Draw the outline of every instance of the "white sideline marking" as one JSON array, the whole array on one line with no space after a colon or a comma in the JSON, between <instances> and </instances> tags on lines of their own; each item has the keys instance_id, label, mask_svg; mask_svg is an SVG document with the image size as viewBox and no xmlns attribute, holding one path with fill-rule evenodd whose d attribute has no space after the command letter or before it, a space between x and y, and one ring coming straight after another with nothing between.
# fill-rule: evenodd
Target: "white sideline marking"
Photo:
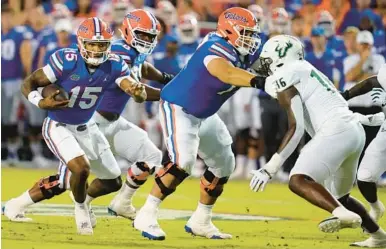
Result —
<instances>
[{"instance_id":1,"label":"white sideline marking","mask_svg":"<svg viewBox=\"0 0 386 249\"><path fill-rule=\"evenodd\" d=\"M54 216L74 216L74 206L67 204L41 204L39 203L29 207L26 211L27 214L37 215ZM253 215L231 214L217 213L213 213L213 218L214 220L253 221L269 221L284 220L283 218L275 217L261 216ZM159 219L168 220L185 219L187 220L191 215L194 211L184 210L164 209L160 209L159 214ZM117 218L114 216L112 216L107 213L107 207L103 206L92 206L92 208L97 217L110 218ZM4 205L4 203L1 204Z\"/></svg>"}]
</instances>

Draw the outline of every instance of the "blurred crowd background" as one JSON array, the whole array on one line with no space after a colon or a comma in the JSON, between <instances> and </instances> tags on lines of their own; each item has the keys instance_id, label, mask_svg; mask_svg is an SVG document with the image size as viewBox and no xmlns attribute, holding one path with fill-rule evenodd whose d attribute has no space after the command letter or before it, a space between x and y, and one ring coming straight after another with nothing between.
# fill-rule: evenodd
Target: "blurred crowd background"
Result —
<instances>
[{"instance_id":1,"label":"blurred crowd background","mask_svg":"<svg viewBox=\"0 0 386 249\"><path fill-rule=\"evenodd\" d=\"M377 73L380 67L385 61L386 50L385 35L386 13L386 0L170 0L12 0L6 1L2 0L1 98L2 152L2 165L34 167L41 168L54 167L57 163L43 141L41 134L41 125L45 115L44 111L38 109L22 98L19 91L21 82L31 72L44 65L51 54L60 48L77 46L75 33L80 22L86 18L97 16L109 23L115 31L116 39L120 38L119 27L127 12L133 9L143 8L154 13L161 22L162 28L157 47L148 60L161 70L168 73L177 74L190 58L200 41L207 33L215 30L218 15L228 7L238 6L250 9L260 22L262 43L276 34L290 34L298 37L303 41L307 60L331 79L339 90L348 89L361 80ZM220 109L220 115L228 127L234 139L234 151L236 155L236 169L232 178L246 178L250 170L259 167L267 161L277 149L287 129L286 113L265 93L258 90L245 88L240 90ZM124 114L127 119L146 130L155 144L164 151L160 126L158 122L157 103L137 104L129 101ZM349 101L352 111L368 114L382 111L381 107L373 106L370 97L362 96ZM289 172L293 165L301 148L309 139L307 136L277 176L278 180L287 181ZM365 127L368 143L375 137L379 127ZM196 170L191 174L199 175L205 165L198 159ZM122 167L128 166L124 159L117 158ZM155 81L148 83L161 88Z\"/></svg>"}]
</instances>

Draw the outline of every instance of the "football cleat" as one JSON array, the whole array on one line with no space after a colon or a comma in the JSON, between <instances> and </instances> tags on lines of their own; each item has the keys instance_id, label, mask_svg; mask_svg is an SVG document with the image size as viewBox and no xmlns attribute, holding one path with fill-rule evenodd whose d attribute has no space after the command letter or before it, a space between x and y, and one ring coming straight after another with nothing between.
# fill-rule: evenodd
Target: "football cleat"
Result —
<instances>
[{"instance_id":1,"label":"football cleat","mask_svg":"<svg viewBox=\"0 0 386 249\"><path fill-rule=\"evenodd\" d=\"M326 219L321 222L320 222L318 226L321 231L327 233L333 233L345 228L357 228L361 226L362 220L360 216L354 213L351 213L354 215L350 215L353 217L339 217L341 218L335 217L331 217Z\"/></svg>"},{"instance_id":2,"label":"football cleat","mask_svg":"<svg viewBox=\"0 0 386 249\"><path fill-rule=\"evenodd\" d=\"M114 198L111 202L108 208L108 213L111 215L115 216L119 216L132 220L134 220L136 216L136 210L134 206L132 205L131 200L119 200L121 199L119 194L114 197Z\"/></svg>"},{"instance_id":3,"label":"football cleat","mask_svg":"<svg viewBox=\"0 0 386 249\"><path fill-rule=\"evenodd\" d=\"M2 208L2 212L10 221L17 222L30 222L33 220L32 219L25 216L25 213L23 209L18 206L15 199L10 199Z\"/></svg>"},{"instance_id":4,"label":"football cleat","mask_svg":"<svg viewBox=\"0 0 386 249\"><path fill-rule=\"evenodd\" d=\"M87 205L83 203L82 204L76 203L75 206L75 219L77 227L77 230L78 234L83 235L91 235L93 234L93 230L90 218L90 212Z\"/></svg>"},{"instance_id":5,"label":"football cleat","mask_svg":"<svg viewBox=\"0 0 386 249\"><path fill-rule=\"evenodd\" d=\"M91 206L90 204L88 208L89 209L89 213L90 221L93 229L94 228L95 228L97 224L97 219L95 214L91 207ZM71 199L74 203L75 205L76 203L72 192L70 190L69 195Z\"/></svg>"},{"instance_id":6,"label":"football cleat","mask_svg":"<svg viewBox=\"0 0 386 249\"><path fill-rule=\"evenodd\" d=\"M147 238L151 240L165 240L166 234L161 228L158 223L157 218L158 210L152 211L154 210L145 210L142 208L137 214L136 218L134 219L133 226L136 229L140 231L142 236Z\"/></svg>"},{"instance_id":7,"label":"football cleat","mask_svg":"<svg viewBox=\"0 0 386 249\"><path fill-rule=\"evenodd\" d=\"M371 237L367 239L367 240L359 242L355 242L349 245L352 246L358 247L375 248L386 248L386 238L379 239L373 238L375 237Z\"/></svg>"},{"instance_id":8,"label":"football cleat","mask_svg":"<svg viewBox=\"0 0 386 249\"><path fill-rule=\"evenodd\" d=\"M191 234L197 236L205 237L209 239L231 239L233 235L220 232L218 228L212 223L210 215L208 219L205 219L205 222L200 222L196 221L193 214L191 218L190 218L185 226L185 230L186 232Z\"/></svg>"}]
</instances>

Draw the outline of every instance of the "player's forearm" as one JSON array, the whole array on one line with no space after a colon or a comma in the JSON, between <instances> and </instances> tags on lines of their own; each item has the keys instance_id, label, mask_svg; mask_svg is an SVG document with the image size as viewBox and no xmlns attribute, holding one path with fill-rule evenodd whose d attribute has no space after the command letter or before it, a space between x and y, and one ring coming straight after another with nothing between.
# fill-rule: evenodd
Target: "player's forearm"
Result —
<instances>
[{"instance_id":1,"label":"player's forearm","mask_svg":"<svg viewBox=\"0 0 386 249\"><path fill-rule=\"evenodd\" d=\"M151 63L145 62L142 67L142 71L141 71L144 78L148 80L157 81L159 82L162 81L163 77L162 72L161 72L152 65L150 64Z\"/></svg>"},{"instance_id":2,"label":"player's forearm","mask_svg":"<svg viewBox=\"0 0 386 249\"><path fill-rule=\"evenodd\" d=\"M251 85L251 81L255 76L255 75L245 70L239 68L233 67L229 67L227 71L226 72L222 72L221 75L222 79L220 78L223 82L229 84L240 87L250 87Z\"/></svg>"},{"instance_id":3,"label":"player's forearm","mask_svg":"<svg viewBox=\"0 0 386 249\"><path fill-rule=\"evenodd\" d=\"M381 87L377 79L377 78L376 74L375 76L372 76L358 83L354 86L348 90L347 90L342 94L345 99L348 100L355 97L365 94L369 92L374 88L377 87Z\"/></svg>"},{"instance_id":4,"label":"player's forearm","mask_svg":"<svg viewBox=\"0 0 386 249\"><path fill-rule=\"evenodd\" d=\"M301 100L299 96L295 96L291 101L291 109L292 115L288 114L290 116L289 123L289 128L284 137L280 146L279 145L278 153L280 154L284 161L292 154L298 145L304 133L304 124L303 109Z\"/></svg>"},{"instance_id":5,"label":"player's forearm","mask_svg":"<svg viewBox=\"0 0 386 249\"><path fill-rule=\"evenodd\" d=\"M25 79L22 85L21 86L21 91L24 96L28 99L28 95L33 91L35 91L39 88L37 87L42 87L46 86L51 83L47 78L44 72L43 73L43 69L39 69L37 70L25 78Z\"/></svg>"},{"instance_id":6,"label":"player's forearm","mask_svg":"<svg viewBox=\"0 0 386 249\"><path fill-rule=\"evenodd\" d=\"M269 174L273 175L279 170L282 165L296 149L304 133L304 124L303 111L302 104L300 96L296 95L291 99L290 106L286 106L289 123L289 128L286 133L277 152L272 157L269 163L264 168Z\"/></svg>"},{"instance_id":7,"label":"player's forearm","mask_svg":"<svg viewBox=\"0 0 386 249\"><path fill-rule=\"evenodd\" d=\"M146 101L159 101L160 99L160 91L161 93L160 89L154 88L150 86L146 85L145 84L145 89L147 94L147 98Z\"/></svg>"}]
</instances>

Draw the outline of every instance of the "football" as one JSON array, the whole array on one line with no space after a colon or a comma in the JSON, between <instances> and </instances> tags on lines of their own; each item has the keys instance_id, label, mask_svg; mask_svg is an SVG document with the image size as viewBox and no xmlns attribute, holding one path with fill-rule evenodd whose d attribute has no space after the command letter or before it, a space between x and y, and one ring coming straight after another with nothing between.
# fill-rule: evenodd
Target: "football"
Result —
<instances>
[{"instance_id":1,"label":"football","mask_svg":"<svg viewBox=\"0 0 386 249\"><path fill-rule=\"evenodd\" d=\"M60 92L59 94L55 96L55 100L58 101L68 100L69 99L69 95L68 94L64 89L59 86L54 84L51 84L44 87L41 92L41 95L45 98L49 96L55 92L55 91L59 90Z\"/></svg>"}]
</instances>

